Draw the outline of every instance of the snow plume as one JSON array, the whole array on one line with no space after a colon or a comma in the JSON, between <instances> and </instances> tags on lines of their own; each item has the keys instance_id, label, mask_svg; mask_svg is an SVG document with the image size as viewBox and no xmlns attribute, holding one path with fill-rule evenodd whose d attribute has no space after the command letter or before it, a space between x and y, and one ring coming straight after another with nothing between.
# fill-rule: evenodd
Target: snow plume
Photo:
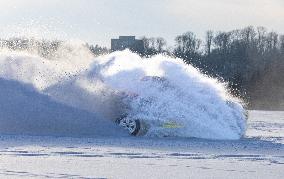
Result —
<instances>
[{"instance_id":1,"label":"snow plume","mask_svg":"<svg viewBox=\"0 0 284 179\"><path fill-rule=\"evenodd\" d=\"M149 59L142 59L137 55L126 50L122 52L116 52L104 57L98 58L89 73L94 73L99 74L103 82L112 89L125 92L128 94L136 96L131 101L129 115L134 118L148 121L152 124L147 134L150 136L169 136L192 137L216 139L238 139L245 134L246 122L245 112L239 100L230 96L226 89L226 86L215 79L205 76L192 66L184 64L181 59L175 59L161 55L158 55ZM177 129L168 129L163 126L163 123L174 123L178 125Z\"/></svg>"},{"instance_id":2,"label":"snow plume","mask_svg":"<svg viewBox=\"0 0 284 179\"><path fill-rule=\"evenodd\" d=\"M150 126L147 136L166 136L193 137L215 139L238 139L244 135L246 122L243 108L239 102L228 95L225 85L220 83L215 79L210 78L202 74L192 66L184 64L181 59L175 59L159 55L148 59L144 59L129 51L115 52L105 56L94 58L84 46L70 41L60 47L57 54L51 60L24 52L2 51L0 55L0 64L1 92L8 95L2 94L1 100L0 119L1 125L0 132L10 132L35 133L28 130L38 131L37 126L44 131L44 127L65 131L66 135L73 135L77 132L97 135L98 134L117 133L121 132L110 122L126 111L125 106L126 101L122 99L121 94L126 94L133 97L127 103L127 109L128 117L142 119L148 122ZM180 127L173 129L166 128L162 125L168 122L174 122ZM13 126L12 124L25 124L22 120L31 121L26 132L19 125ZM18 118L17 110L25 116ZM22 103L27 107L21 108ZM62 115L58 108L62 108ZM67 122L66 126L61 123Z\"/></svg>"}]
</instances>

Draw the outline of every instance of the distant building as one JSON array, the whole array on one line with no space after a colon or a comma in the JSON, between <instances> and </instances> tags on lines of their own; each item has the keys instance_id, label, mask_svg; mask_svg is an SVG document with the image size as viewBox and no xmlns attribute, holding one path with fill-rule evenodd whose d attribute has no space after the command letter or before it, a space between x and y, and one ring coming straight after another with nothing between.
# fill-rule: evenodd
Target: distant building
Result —
<instances>
[{"instance_id":1,"label":"distant building","mask_svg":"<svg viewBox=\"0 0 284 179\"><path fill-rule=\"evenodd\" d=\"M127 48L134 52L141 53L141 55L144 51L144 44L142 40L139 40L135 39L135 36L119 36L119 39L111 39L111 51L119 51L123 50Z\"/></svg>"}]
</instances>

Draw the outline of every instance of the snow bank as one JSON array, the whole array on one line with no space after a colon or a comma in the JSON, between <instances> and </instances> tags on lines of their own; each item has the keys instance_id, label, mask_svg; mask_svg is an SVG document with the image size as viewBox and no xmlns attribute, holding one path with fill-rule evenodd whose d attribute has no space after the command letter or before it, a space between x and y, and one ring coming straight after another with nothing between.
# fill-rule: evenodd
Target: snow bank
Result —
<instances>
[{"instance_id":1,"label":"snow bank","mask_svg":"<svg viewBox=\"0 0 284 179\"><path fill-rule=\"evenodd\" d=\"M70 107L53 101L47 96L40 93L30 85L24 84L17 81L0 79L0 134L15 134L38 135L73 136L86 136L84 135L93 136L114 136L118 134L123 135L122 131L115 126L112 122L103 120L100 116L86 111Z\"/></svg>"},{"instance_id":2,"label":"snow bank","mask_svg":"<svg viewBox=\"0 0 284 179\"><path fill-rule=\"evenodd\" d=\"M234 99L229 96L224 85L214 79L204 76L196 69L189 65L184 65L181 59L174 59L160 55L147 59L143 59L127 50L122 52L116 52L106 56L102 56L94 59L85 48L80 45L72 43L61 47L54 59L45 59L29 53L5 51L0 52L0 69L1 87L11 92L1 91L1 106L5 105L0 110L1 115L0 120L2 125L13 120L19 125L14 126L14 131L20 131L26 120L36 120L41 129L48 128L54 128L58 130L67 131L64 124L68 120L73 127L68 129L70 134L75 134L79 131L91 131L91 125L94 134L104 134L112 130L112 134L117 131L110 121L123 112L124 108L120 96L121 92L138 96L129 103L130 110L129 115L134 118L143 119L153 124L149 129L148 136L169 136L194 137L216 139L239 139L245 132L245 118L242 106ZM154 125L156 122L174 121L183 127L176 129L166 129L158 125ZM146 80L146 76L155 76L166 80L165 84L154 80ZM21 97L27 90L31 90L27 99ZM14 104L22 104L23 100L25 108L15 107ZM23 113L24 117L15 116L11 113ZM14 105L6 105L7 99ZM54 113L61 117L54 119ZM233 101L229 106L227 101ZM6 131L1 127L0 132ZM26 127L27 131L33 128ZM101 116L99 120L96 115ZM46 107L49 111L45 112ZM35 107L43 105L44 107ZM48 122L49 126L44 124Z\"/></svg>"}]
</instances>

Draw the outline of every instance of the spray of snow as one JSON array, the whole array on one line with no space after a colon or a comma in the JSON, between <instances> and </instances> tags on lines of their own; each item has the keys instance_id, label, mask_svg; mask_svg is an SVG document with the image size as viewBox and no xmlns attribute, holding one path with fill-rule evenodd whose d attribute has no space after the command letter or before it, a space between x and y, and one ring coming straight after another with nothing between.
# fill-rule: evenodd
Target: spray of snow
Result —
<instances>
[{"instance_id":1,"label":"spray of snow","mask_svg":"<svg viewBox=\"0 0 284 179\"><path fill-rule=\"evenodd\" d=\"M141 59L139 56L128 51L116 52L107 56L96 59L97 63L92 68L89 73L93 73L100 74L100 77L105 84L116 90L125 92L129 94L135 94L134 100L131 101L129 116L133 118L146 120L153 124L146 135L165 136L196 137L202 138L221 139L238 139L245 134L245 113L240 101L230 96L226 89L225 84L219 83L216 79L210 78L202 74L196 69L190 65L185 65L181 59L175 59L159 55L149 59ZM182 127L176 129L167 129L160 125L155 125L155 123L174 122Z\"/></svg>"},{"instance_id":2,"label":"spray of snow","mask_svg":"<svg viewBox=\"0 0 284 179\"><path fill-rule=\"evenodd\" d=\"M82 110L89 114L96 114L109 121L116 118L125 111L121 98L121 93L132 94L134 99L128 102L128 111L129 117L146 120L152 125L147 134L149 136L167 136L194 137L216 139L238 139L244 135L246 127L246 122L244 114L244 110L240 102L228 95L225 85L200 73L197 69L189 65L185 65L181 59L176 59L159 55L148 59L144 59L133 53L127 50L120 52L115 52L108 55L95 58L91 55L87 49L80 43L69 42L60 47L53 59L46 59L26 52L22 52L2 50L0 53L0 79L7 81L16 82L23 85L29 84L37 94L48 96L47 105L55 102L62 105L69 107L75 110L80 110L83 118ZM164 128L160 125L154 125L161 122L174 121L182 127L175 129L170 129ZM0 108L2 125L4 120L10 118ZM83 120L78 117L72 121L78 125ZM87 120L92 123L99 122L96 120ZM1 82L2 88L8 85ZM36 117L31 114L33 110L29 110L31 113L30 118ZM19 98L11 98L16 101ZM30 115L26 112L28 119ZM80 128L81 131L86 129Z\"/></svg>"}]
</instances>

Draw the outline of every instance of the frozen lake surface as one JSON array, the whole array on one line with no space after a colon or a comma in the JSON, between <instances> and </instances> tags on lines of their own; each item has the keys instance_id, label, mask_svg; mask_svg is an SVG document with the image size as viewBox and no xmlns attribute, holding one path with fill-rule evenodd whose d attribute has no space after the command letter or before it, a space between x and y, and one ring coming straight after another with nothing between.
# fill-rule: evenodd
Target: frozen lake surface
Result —
<instances>
[{"instance_id":1,"label":"frozen lake surface","mask_svg":"<svg viewBox=\"0 0 284 179\"><path fill-rule=\"evenodd\" d=\"M209 140L193 138L156 138L117 136L113 137L78 138L62 137L32 136L14 135L4 135L0 136L0 178L277 178L282 179L284 175L284 112L258 111L249 111L248 129L245 138L238 140Z\"/></svg>"}]
</instances>

